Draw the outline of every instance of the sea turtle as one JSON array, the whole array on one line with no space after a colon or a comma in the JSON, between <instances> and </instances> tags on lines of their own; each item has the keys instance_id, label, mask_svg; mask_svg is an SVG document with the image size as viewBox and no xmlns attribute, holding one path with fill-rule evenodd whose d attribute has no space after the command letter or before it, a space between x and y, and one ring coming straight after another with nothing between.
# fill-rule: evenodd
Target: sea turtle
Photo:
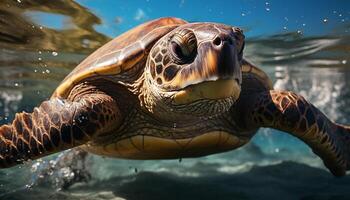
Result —
<instances>
[{"instance_id":1,"label":"sea turtle","mask_svg":"<svg viewBox=\"0 0 350 200\"><path fill-rule=\"evenodd\" d=\"M189 23L179 18L160 18L140 25L109 42L85 59L65 78L49 100L45 101L31 113L22 112L16 115L12 124L0 126L0 167L10 167L29 159L34 159L60 151L78 146L86 151L105 156L134 159L166 159L202 156L238 148L249 142L260 127L268 127L278 129L293 135L305 142L319 156L323 159L324 163L335 176L343 176L350 167L349 156L350 128L333 122L314 106L299 95L289 91L273 91L272 83L266 74L243 57L244 41L243 32L239 28L217 23Z\"/></svg>"}]
</instances>

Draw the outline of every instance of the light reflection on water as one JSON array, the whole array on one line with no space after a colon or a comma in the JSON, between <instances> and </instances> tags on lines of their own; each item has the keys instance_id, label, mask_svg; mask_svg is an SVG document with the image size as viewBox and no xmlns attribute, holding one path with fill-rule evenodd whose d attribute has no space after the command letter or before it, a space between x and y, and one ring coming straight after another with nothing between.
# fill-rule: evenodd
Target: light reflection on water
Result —
<instances>
[{"instance_id":1,"label":"light reflection on water","mask_svg":"<svg viewBox=\"0 0 350 200\"><path fill-rule=\"evenodd\" d=\"M24 1L0 1L0 124L10 122L15 113L23 110L30 111L43 100L48 98L63 78L89 53L109 40L109 37L98 32L94 28L97 24L101 24L102 20L89 10L72 1L65 0L58 2L54 1L44 2ZM246 57L262 67L274 81L275 88L296 91L304 96L337 122L350 124L350 92L349 88L350 66L350 36L345 34L339 36L335 34L329 34L322 36L305 36L297 32L285 32L283 33L252 37L248 37L245 53ZM94 163L103 163L98 165L92 164L94 183L102 184L106 189L111 187L102 183L119 184L122 189L125 180L131 182L136 178L140 178L142 184L143 177L156 178L163 178L147 174L135 175L135 171L146 171L168 173L181 177L205 177L209 175L221 177L226 174L234 174L248 172L257 165L269 165L285 160L291 160L315 166L322 167L320 160L302 143L289 135L270 129L261 129L250 145L232 152L195 159L186 159L181 162L175 160L169 161L134 161L107 159L95 156L91 158ZM0 192L5 193L7 198L11 198L14 194L18 195L33 176L30 171L31 162L19 167L0 171ZM68 199L81 198L64 194L58 193L46 186L37 186L27 192L34 196L30 191L39 192L36 197L43 198L48 193L53 194L57 198L68 195ZM79 195L84 192L93 192L95 188L84 187L75 191ZM143 11L139 10L134 20L149 18ZM108 198L118 196L118 194L100 193ZM124 24L124 18L116 17L118 24ZM103 198L95 196L91 199ZM270 8L267 3L264 7Z\"/></svg>"}]
</instances>

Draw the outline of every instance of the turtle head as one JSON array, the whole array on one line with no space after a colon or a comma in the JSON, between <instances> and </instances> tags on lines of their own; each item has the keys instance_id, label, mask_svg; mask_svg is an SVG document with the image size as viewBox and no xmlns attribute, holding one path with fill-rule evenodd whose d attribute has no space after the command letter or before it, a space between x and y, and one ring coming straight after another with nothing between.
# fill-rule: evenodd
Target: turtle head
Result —
<instances>
[{"instance_id":1,"label":"turtle head","mask_svg":"<svg viewBox=\"0 0 350 200\"><path fill-rule=\"evenodd\" d=\"M241 29L221 24L211 23L191 23L180 26L161 38L151 49L147 62L145 70L145 81L153 98L154 103L158 106L160 104L175 112L184 112L201 115L204 114L216 114L228 110L238 98L240 94L240 85L242 80L241 65L244 42L244 36ZM197 109L199 113L195 112Z\"/></svg>"}]
</instances>

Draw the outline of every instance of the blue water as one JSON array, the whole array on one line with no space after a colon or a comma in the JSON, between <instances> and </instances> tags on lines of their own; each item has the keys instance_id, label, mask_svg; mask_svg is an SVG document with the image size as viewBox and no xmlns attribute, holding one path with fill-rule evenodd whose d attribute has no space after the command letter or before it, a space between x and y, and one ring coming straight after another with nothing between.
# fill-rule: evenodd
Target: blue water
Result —
<instances>
[{"instance_id":1,"label":"blue water","mask_svg":"<svg viewBox=\"0 0 350 200\"><path fill-rule=\"evenodd\" d=\"M112 38L137 25L149 20L165 16L176 16L191 22L198 21L213 21L243 27L246 37L245 57L255 63L268 73L277 89L291 90L301 94L334 120L341 123L350 124L350 53L350 1L276 1L256 1L252 0L222 1L130 1L106 0L102 2L92 0L64 1L5 0L0 3L0 124L11 122L15 112L30 111L43 100L47 99L63 78L87 55ZM10 169L0 170L0 199L83 199L114 199L118 197L128 199L258 199L274 199L278 198L291 199L350 199L348 188L350 176L340 179L333 178L320 161L305 144L285 133L270 129L261 129L250 144L236 151L193 159L152 161L136 161L112 159L89 155L88 170L92 176L90 181L77 183L68 189L61 190L61 183L65 176L70 176L61 171L42 175L39 170L57 158L57 154L38 162L34 161Z\"/></svg>"}]
</instances>

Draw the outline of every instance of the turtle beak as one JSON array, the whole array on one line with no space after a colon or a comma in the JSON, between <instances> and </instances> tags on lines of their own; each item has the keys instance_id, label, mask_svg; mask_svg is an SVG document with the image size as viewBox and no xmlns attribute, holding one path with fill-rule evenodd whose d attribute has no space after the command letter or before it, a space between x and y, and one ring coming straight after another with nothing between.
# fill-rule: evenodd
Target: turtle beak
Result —
<instances>
[{"instance_id":1,"label":"turtle beak","mask_svg":"<svg viewBox=\"0 0 350 200\"><path fill-rule=\"evenodd\" d=\"M181 69L175 78L171 82L168 89L175 90L180 90L189 86L207 81L226 80L231 79L237 81L238 85L241 85L242 81L241 62L240 49L237 49L235 43L234 45L232 36L223 34L219 34L214 40L201 43L198 46L198 53L196 58L193 63Z\"/></svg>"},{"instance_id":2,"label":"turtle beak","mask_svg":"<svg viewBox=\"0 0 350 200\"><path fill-rule=\"evenodd\" d=\"M216 100L228 98L232 98L235 102L237 100L241 92L241 88L237 81L232 79L228 79L226 80L208 81L186 87L185 89L181 90L174 95L173 100L174 104L187 104L198 100L205 99Z\"/></svg>"},{"instance_id":3,"label":"turtle beak","mask_svg":"<svg viewBox=\"0 0 350 200\"><path fill-rule=\"evenodd\" d=\"M192 102L201 99L222 99L231 97L235 100L237 100L241 91L240 88L242 81L241 62L239 56L240 50L235 47L232 36L228 35L220 34L213 40L200 44L198 51L198 55L192 66L187 67L180 71L181 82L177 82L182 84L180 87L184 88L174 96L174 100L175 104L183 104Z\"/></svg>"},{"instance_id":4,"label":"turtle beak","mask_svg":"<svg viewBox=\"0 0 350 200\"><path fill-rule=\"evenodd\" d=\"M209 76L216 76L220 79L233 79L237 81L239 85L242 83L241 62L239 55L240 51L234 45L232 37L226 34L220 33L211 43L206 45L210 46L207 51L202 53L206 56L203 56L204 60L203 63L206 63L206 67L204 68L210 71Z\"/></svg>"}]
</instances>

